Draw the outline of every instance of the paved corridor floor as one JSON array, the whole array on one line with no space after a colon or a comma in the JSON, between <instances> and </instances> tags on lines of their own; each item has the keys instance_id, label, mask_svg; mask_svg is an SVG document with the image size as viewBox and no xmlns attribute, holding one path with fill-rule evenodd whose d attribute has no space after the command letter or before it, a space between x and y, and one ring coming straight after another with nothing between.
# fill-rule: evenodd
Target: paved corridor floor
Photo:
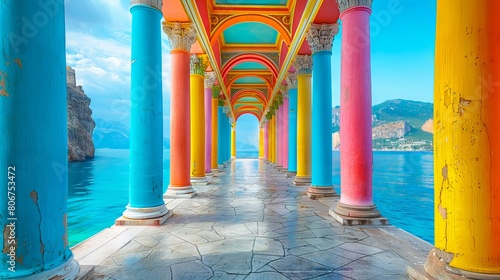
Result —
<instances>
[{"instance_id":1,"label":"paved corridor floor","mask_svg":"<svg viewBox=\"0 0 500 280\"><path fill-rule=\"evenodd\" d=\"M421 265L430 249L430 245L392 226L377 228L346 227L339 224L328 214L329 205L339 198L319 201L309 199L305 194L305 188L291 185L292 178L288 178L269 164L255 159L237 159L211 179L211 185L196 187L198 195L190 199L166 199L168 208L174 213L162 226L114 226L87 240L72 249L81 266L89 265L94 266L94 279L314 279L408 279L407 270L409 266Z\"/></svg>"}]
</instances>

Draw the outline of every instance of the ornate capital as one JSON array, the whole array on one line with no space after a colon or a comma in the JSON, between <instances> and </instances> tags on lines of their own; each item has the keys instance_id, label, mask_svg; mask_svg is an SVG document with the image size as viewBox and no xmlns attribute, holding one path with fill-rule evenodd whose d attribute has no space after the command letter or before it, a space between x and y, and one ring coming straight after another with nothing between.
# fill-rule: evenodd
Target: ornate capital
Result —
<instances>
[{"instance_id":1,"label":"ornate capital","mask_svg":"<svg viewBox=\"0 0 500 280\"><path fill-rule=\"evenodd\" d=\"M280 90L282 94L283 99L284 98L288 98L289 97L288 92L288 86L286 85L282 85L280 86Z\"/></svg>"},{"instance_id":2,"label":"ornate capital","mask_svg":"<svg viewBox=\"0 0 500 280\"><path fill-rule=\"evenodd\" d=\"M193 27L191 23L169 22L163 21L163 31L167 34L171 46L171 50L181 50L185 51L190 52L191 46L193 44L196 42L196 32Z\"/></svg>"},{"instance_id":3,"label":"ornate capital","mask_svg":"<svg viewBox=\"0 0 500 280\"><path fill-rule=\"evenodd\" d=\"M342 13L346 10L353 7L360 6L365 6L371 9L372 4L373 0L337 0L339 7L340 13Z\"/></svg>"},{"instance_id":4,"label":"ornate capital","mask_svg":"<svg viewBox=\"0 0 500 280\"><path fill-rule=\"evenodd\" d=\"M293 72L289 72L286 79L287 81L288 87L288 91L292 89L297 89L298 83L298 81L295 73Z\"/></svg>"},{"instance_id":5,"label":"ornate capital","mask_svg":"<svg viewBox=\"0 0 500 280\"><path fill-rule=\"evenodd\" d=\"M313 68L312 61L312 57L308 55L297 55L295 60L293 64L293 66L296 70L298 75L305 74L312 74L312 66Z\"/></svg>"},{"instance_id":6,"label":"ornate capital","mask_svg":"<svg viewBox=\"0 0 500 280\"><path fill-rule=\"evenodd\" d=\"M204 85L205 88L212 89L213 87L213 85L216 79L216 76L214 72L206 72L205 76Z\"/></svg>"},{"instance_id":7,"label":"ornate capital","mask_svg":"<svg viewBox=\"0 0 500 280\"><path fill-rule=\"evenodd\" d=\"M143 4L151 6L159 10L160 12L162 9L162 5L163 1L161 0L130 0L130 5L131 7L138 4Z\"/></svg>"},{"instance_id":8,"label":"ornate capital","mask_svg":"<svg viewBox=\"0 0 500 280\"><path fill-rule=\"evenodd\" d=\"M224 106L223 108L223 112L227 114L228 112L229 114L230 110L229 106Z\"/></svg>"},{"instance_id":9,"label":"ornate capital","mask_svg":"<svg viewBox=\"0 0 500 280\"><path fill-rule=\"evenodd\" d=\"M208 63L208 60L207 60L205 55L201 55L199 56L193 53L190 57L190 68L191 74L196 74L198 75L205 76L205 71L207 67Z\"/></svg>"},{"instance_id":10,"label":"ornate capital","mask_svg":"<svg viewBox=\"0 0 500 280\"><path fill-rule=\"evenodd\" d=\"M212 88L212 98L217 99L218 99L221 91L221 86L219 85L213 85Z\"/></svg>"},{"instance_id":11,"label":"ornate capital","mask_svg":"<svg viewBox=\"0 0 500 280\"><path fill-rule=\"evenodd\" d=\"M331 24L316 24L312 23L309 30L306 34L306 38L310 48L313 54L317 52L323 51L327 51L331 52L333 43L334 35L338 34L339 28L339 23Z\"/></svg>"}]
</instances>

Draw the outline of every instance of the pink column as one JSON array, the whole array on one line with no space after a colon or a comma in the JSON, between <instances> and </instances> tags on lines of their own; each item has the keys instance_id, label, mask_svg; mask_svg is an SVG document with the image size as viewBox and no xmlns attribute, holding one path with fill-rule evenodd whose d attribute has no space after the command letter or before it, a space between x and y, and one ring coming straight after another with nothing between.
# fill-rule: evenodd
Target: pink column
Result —
<instances>
[{"instance_id":1,"label":"pink column","mask_svg":"<svg viewBox=\"0 0 500 280\"><path fill-rule=\"evenodd\" d=\"M284 103L282 107L283 118L283 122L282 127L283 127L282 146L283 167L283 169L288 170L288 140L289 136L288 129L288 119L289 103L288 94L284 94Z\"/></svg>"},{"instance_id":2,"label":"pink column","mask_svg":"<svg viewBox=\"0 0 500 280\"><path fill-rule=\"evenodd\" d=\"M269 140L268 127L268 123L267 121L264 125L264 158L265 160L269 160L269 143L268 138Z\"/></svg>"},{"instance_id":3,"label":"pink column","mask_svg":"<svg viewBox=\"0 0 500 280\"><path fill-rule=\"evenodd\" d=\"M339 4L343 29L342 36L341 79L341 129L340 134L342 146L340 150L341 170L341 200L334 212L344 217L355 218L374 218L380 216L372 200L372 142L371 77L370 54L370 37L369 17L371 13L371 0L353 1L341 0Z\"/></svg>"},{"instance_id":4,"label":"pink column","mask_svg":"<svg viewBox=\"0 0 500 280\"><path fill-rule=\"evenodd\" d=\"M277 157L276 161L277 165L278 168L282 167L282 149L281 151L282 143L282 127L281 123L282 117L282 105L280 105L276 114L276 151Z\"/></svg>"},{"instance_id":5,"label":"pink column","mask_svg":"<svg viewBox=\"0 0 500 280\"><path fill-rule=\"evenodd\" d=\"M206 133L205 140L205 172L207 176L212 174L211 164L212 146L212 87L215 81L215 73L211 72L207 72L205 76L204 87L204 94L205 116L205 129Z\"/></svg>"}]
</instances>

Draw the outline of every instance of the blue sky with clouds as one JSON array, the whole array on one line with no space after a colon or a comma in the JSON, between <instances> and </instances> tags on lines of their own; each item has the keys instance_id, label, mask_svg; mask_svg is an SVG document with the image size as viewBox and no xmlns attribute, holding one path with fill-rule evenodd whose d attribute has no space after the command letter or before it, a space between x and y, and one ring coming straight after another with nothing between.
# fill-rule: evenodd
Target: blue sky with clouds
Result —
<instances>
[{"instance_id":1,"label":"blue sky with clouds","mask_svg":"<svg viewBox=\"0 0 500 280\"><path fill-rule=\"evenodd\" d=\"M77 83L83 86L86 93L92 100L93 117L120 121L128 126L129 119L131 16L129 12L129 0L88 0L84 1L66 0L67 64L76 69ZM378 104L386 100L398 98L432 102L433 96L433 72L435 25L435 1L399 0L374 0L371 19L372 69L372 96L373 104ZM169 78L171 74L167 37L162 33L163 62L164 122L164 135L169 138L170 86ZM254 116L243 116L238 120L237 127L238 140L254 145L258 144L258 122ZM332 58L332 69L333 107L340 104L340 64L341 30L334 42Z\"/></svg>"}]
</instances>

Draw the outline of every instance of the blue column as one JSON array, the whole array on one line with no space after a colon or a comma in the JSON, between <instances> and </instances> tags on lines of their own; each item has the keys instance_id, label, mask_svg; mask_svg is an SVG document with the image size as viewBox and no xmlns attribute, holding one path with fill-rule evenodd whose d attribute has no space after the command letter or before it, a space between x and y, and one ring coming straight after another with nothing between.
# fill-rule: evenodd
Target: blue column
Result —
<instances>
[{"instance_id":1,"label":"blue column","mask_svg":"<svg viewBox=\"0 0 500 280\"><path fill-rule=\"evenodd\" d=\"M1 235L0 279L10 279L20 277L33 277L37 279L48 279L57 275L65 279L75 279L79 269L68 246L67 213L68 180L67 175L67 117L64 1L54 1L6 0L0 4L0 74L0 218Z\"/></svg>"},{"instance_id":2,"label":"blue column","mask_svg":"<svg viewBox=\"0 0 500 280\"><path fill-rule=\"evenodd\" d=\"M288 92L289 94L289 110L288 112L289 116L289 124L288 147L288 172L297 172L297 87L294 88L290 88Z\"/></svg>"},{"instance_id":3,"label":"blue column","mask_svg":"<svg viewBox=\"0 0 500 280\"><path fill-rule=\"evenodd\" d=\"M223 112L223 108L222 106L218 106L218 162L219 168L223 168L221 166L221 164L222 166L225 160L225 141L224 128L225 115Z\"/></svg>"},{"instance_id":4,"label":"blue column","mask_svg":"<svg viewBox=\"0 0 500 280\"><path fill-rule=\"evenodd\" d=\"M163 134L162 91L162 74L160 30L162 14L160 10L152 6L144 4L133 4L130 9L132 16L131 97L130 153L129 202L123 216L130 219L147 219L161 217L168 212L163 200L163 156L162 138Z\"/></svg>"},{"instance_id":5,"label":"blue column","mask_svg":"<svg viewBox=\"0 0 500 280\"><path fill-rule=\"evenodd\" d=\"M332 142L331 131L332 109L331 66L331 52L327 51L320 51L312 54L313 62L313 81L312 104L312 187L332 187Z\"/></svg>"}]
</instances>

